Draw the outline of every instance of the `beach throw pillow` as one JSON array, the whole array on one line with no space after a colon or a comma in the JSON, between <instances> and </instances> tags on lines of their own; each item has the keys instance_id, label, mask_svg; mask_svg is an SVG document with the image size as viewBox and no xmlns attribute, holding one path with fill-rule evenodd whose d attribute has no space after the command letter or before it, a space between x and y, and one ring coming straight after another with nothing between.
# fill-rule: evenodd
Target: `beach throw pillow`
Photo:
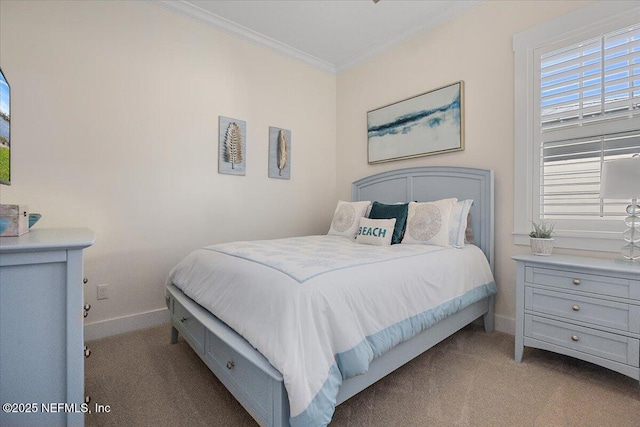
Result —
<instances>
[{"instance_id":1,"label":"beach throw pillow","mask_svg":"<svg viewBox=\"0 0 640 427\"><path fill-rule=\"evenodd\" d=\"M394 234L394 229L396 222L396 218L386 219L372 219L364 217L360 219L360 221L356 238L356 243L382 246L386 246L390 245Z\"/></svg>"}]
</instances>

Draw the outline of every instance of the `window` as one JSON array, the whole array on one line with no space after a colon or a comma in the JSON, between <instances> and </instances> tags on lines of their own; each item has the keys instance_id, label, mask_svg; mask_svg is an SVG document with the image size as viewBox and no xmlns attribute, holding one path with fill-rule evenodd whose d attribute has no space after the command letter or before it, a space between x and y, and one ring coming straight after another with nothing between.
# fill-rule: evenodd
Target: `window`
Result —
<instances>
[{"instance_id":1,"label":"window","mask_svg":"<svg viewBox=\"0 0 640 427\"><path fill-rule=\"evenodd\" d=\"M539 55L539 79L535 89L539 96L540 119L538 139L541 151L541 173L540 218L561 221L565 219L603 218L610 219L623 215L628 201L604 201L599 198L599 186L602 161L640 153L640 135L636 115L640 114L640 25L636 25L564 48Z\"/></svg>"},{"instance_id":2,"label":"window","mask_svg":"<svg viewBox=\"0 0 640 427\"><path fill-rule=\"evenodd\" d=\"M630 156L640 151L640 8L618 3L614 8L598 3L514 37L516 84L516 132L515 228L514 233L516 243L528 244L527 235L530 229L530 221L549 220L556 224L556 246L604 250L618 250L623 223L620 219L629 200L600 200L599 195L601 165L604 160Z\"/></svg>"}]
</instances>

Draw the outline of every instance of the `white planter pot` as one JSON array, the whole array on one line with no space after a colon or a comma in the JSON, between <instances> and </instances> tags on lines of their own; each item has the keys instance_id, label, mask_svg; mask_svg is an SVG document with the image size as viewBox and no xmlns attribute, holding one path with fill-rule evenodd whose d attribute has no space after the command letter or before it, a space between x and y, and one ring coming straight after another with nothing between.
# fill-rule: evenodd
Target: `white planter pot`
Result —
<instances>
[{"instance_id":1,"label":"white planter pot","mask_svg":"<svg viewBox=\"0 0 640 427\"><path fill-rule=\"evenodd\" d=\"M553 245L554 239L552 238L530 238L530 242L531 252L535 255L546 256L551 255L553 249Z\"/></svg>"}]
</instances>

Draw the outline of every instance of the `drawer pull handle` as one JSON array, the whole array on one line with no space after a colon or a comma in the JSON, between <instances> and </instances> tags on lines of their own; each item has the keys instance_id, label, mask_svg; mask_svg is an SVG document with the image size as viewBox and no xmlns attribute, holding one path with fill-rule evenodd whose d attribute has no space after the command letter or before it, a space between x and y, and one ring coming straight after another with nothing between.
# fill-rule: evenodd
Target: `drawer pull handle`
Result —
<instances>
[{"instance_id":1,"label":"drawer pull handle","mask_svg":"<svg viewBox=\"0 0 640 427\"><path fill-rule=\"evenodd\" d=\"M580 308L578 305L573 305L572 308L572 310L577 312L578 310L579 312Z\"/></svg>"},{"instance_id":2,"label":"drawer pull handle","mask_svg":"<svg viewBox=\"0 0 640 427\"><path fill-rule=\"evenodd\" d=\"M579 337L577 335L573 335L572 334L571 339L576 342L579 341Z\"/></svg>"},{"instance_id":3,"label":"drawer pull handle","mask_svg":"<svg viewBox=\"0 0 640 427\"><path fill-rule=\"evenodd\" d=\"M187 319L186 317L182 317L180 320L181 323L184 323Z\"/></svg>"},{"instance_id":4,"label":"drawer pull handle","mask_svg":"<svg viewBox=\"0 0 640 427\"><path fill-rule=\"evenodd\" d=\"M227 369L232 370L234 367L235 366L233 362L232 361L228 361L226 365Z\"/></svg>"},{"instance_id":5,"label":"drawer pull handle","mask_svg":"<svg viewBox=\"0 0 640 427\"><path fill-rule=\"evenodd\" d=\"M581 283L582 282L578 279L573 279L573 284L576 285L580 285Z\"/></svg>"}]
</instances>

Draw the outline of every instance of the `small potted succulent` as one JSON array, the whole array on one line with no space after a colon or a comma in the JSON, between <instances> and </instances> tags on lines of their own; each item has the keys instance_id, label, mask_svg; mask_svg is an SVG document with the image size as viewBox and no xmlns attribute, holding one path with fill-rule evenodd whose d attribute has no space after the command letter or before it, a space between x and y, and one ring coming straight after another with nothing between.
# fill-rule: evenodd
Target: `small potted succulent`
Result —
<instances>
[{"instance_id":1,"label":"small potted succulent","mask_svg":"<svg viewBox=\"0 0 640 427\"><path fill-rule=\"evenodd\" d=\"M551 238L555 224L545 222L544 220L539 223L532 222L532 230L529 235L530 237L530 243L531 251L535 255L547 256L552 254L554 238Z\"/></svg>"}]
</instances>

